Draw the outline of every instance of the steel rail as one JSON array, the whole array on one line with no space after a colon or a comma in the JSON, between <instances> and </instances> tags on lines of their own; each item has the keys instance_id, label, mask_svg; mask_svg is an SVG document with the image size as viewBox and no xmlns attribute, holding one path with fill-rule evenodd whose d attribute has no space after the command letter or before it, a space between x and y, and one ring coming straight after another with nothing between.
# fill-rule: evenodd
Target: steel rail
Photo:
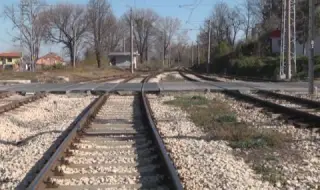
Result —
<instances>
[{"instance_id":1,"label":"steel rail","mask_svg":"<svg viewBox=\"0 0 320 190\"><path fill-rule=\"evenodd\" d=\"M29 97L24 98L19 100L14 100L14 101L9 103L5 105L0 106L0 114L1 114L8 111L12 110L21 106L30 102L32 102L42 98L46 96L46 94L44 93L38 93Z\"/></svg>"},{"instance_id":2,"label":"steel rail","mask_svg":"<svg viewBox=\"0 0 320 190\"><path fill-rule=\"evenodd\" d=\"M119 79L124 78L132 77L134 75L130 74L122 74L118 75L114 75L100 78L89 80L82 80L77 82L97 82L110 81Z\"/></svg>"},{"instance_id":3,"label":"steel rail","mask_svg":"<svg viewBox=\"0 0 320 190\"><path fill-rule=\"evenodd\" d=\"M76 118L62 134L58 138L48 150L45 154L46 156L40 159L40 163L36 163L36 168L33 168L31 172L32 174L37 173L33 180L27 179L23 180L24 182L18 186L18 189L26 189L31 190L44 189L45 185L50 183L50 177L55 171L51 170L60 164L57 161L63 162L63 158L66 153L65 152L66 148L69 147L74 139L81 130L97 113L105 102L109 95L106 93L103 94L91 102ZM129 78L125 79L122 83L133 79L136 76L130 76ZM112 89L114 89L120 83L116 83Z\"/></svg>"},{"instance_id":4,"label":"steel rail","mask_svg":"<svg viewBox=\"0 0 320 190\"><path fill-rule=\"evenodd\" d=\"M250 87L256 90L258 94L263 94L274 97L279 98L290 101L294 103L303 104L307 106L308 107L315 108L319 108L320 106L320 102L303 98L293 96L289 95L283 94L278 93L267 90L262 90L258 88L254 87ZM213 78L212 78L197 74L197 73L186 71L186 72L194 75L204 80L212 81L216 82L217 80ZM188 78L192 80L197 81L189 77ZM183 74L184 73L180 72L181 75L183 75ZM186 78L187 76L184 75Z\"/></svg>"},{"instance_id":5,"label":"steel rail","mask_svg":"<svg viewBox=\"0 0 320 190\"><path fill-rule=\"evenodd\" d=\"M275 112L281 113L295 117L300 121L306 122L308 123L315 124L320 123L320 116L315 115L307 112L292 108L291 108L277 104L274 103L266 100L261 99L251 95L240 93L239 91L235 91L227 90L226 88L220 87L222 90L223 88L222 92L236 98L248 101L249 102L263 106L271 109ZM311 101L296 97L292 98L290 96L291 100L297 100L304 104L318 106L318 104L313 101ZM196 80L192 78L187 76L182 72L180 72L181 75L188 80L191 79L192 81L196 81ZM287 95L281 95L277 94L273 96L283 97L287 97ZM309 128L313 128L315 126L310 125L306 126ZM265 92L269 92L267 91L261 91L261 93ZM196 75L194 75L200 78L201 78L200 76ZM306 103L308 102L312 104L310 104ZM203 77L202 77L203 80L205 78ZM269 94L273 94L275 93L271 93ZM210 80L211 78L207 79Z\"/></svg>"},{"instance_id":6,"label":"steel rail","mask_svg":"<svg viewBox=\"0 0 320 190\"><path fill-rule=\"evenodd\" d=\"M0 95L0 99L2 99L10 96L14 94L15 93L9 92L1 92Z\"/></svg>"},{"instance_id":7,"label":"steel rail","mask_svg":"<svg viewBox=\"0 0 320 190\"><path fill-rule=\"evenodd\" d=\"M246 81L257 82L275 82L275 83L279 82L283 82L283 80L281 81L282 80L270 79L254 77L242 76L231 75L217 74L212 75L214 76L230 79L242 80ZM193 72L195 74L200 74L194 71L192 71L189 69L184 69L189 72Z\"/></svg>"},{"instance_id":8,"label":"steel rail","mask_svg":"<svg viewBox=\"0 0 320 190\"><path fill-rule=\"evenodd\" d=\"M86 107L77 117L74 121L60 137L58 138L62 140L58 143L54 143L52 149L56 151L54 152L45 164L42 168L37 175L30 184L27 184L27 190L33 190L44 189L46 185L50 183L50 177L55 171L52 169L59 165L58 160L62 161L66 150L71 144L74 139L84 126L89 122L92 117L94 117L105 102L107 98L107 95L102 95L97 98Z\"/></svg>"},{"instance_id":9,"label":"steel rail","mask_svg":"<svg viewBox=\"0 0 320 190\"><path fill-rule=\"evenodd\" d=\"M143 104L143 108L147 118L148 118L148 123L151 129L152 138L153 138L160 152L161 158L162 160L165 164L167 172L168 173L172 183L174 187L174 189L178 190L182 190L183 188L182 184L177 171L174 165L169 156L164 144L156 127L152 116L150 103L147 98L146 96L145 89L145 85L149 80L151 78L156 75L158 74L156 73L152 74L154 75L150 75L144 79L143 84L141 90L141 104Z\"/></svg>"},{"instance_id":10,"label":"steel rail","mask_svg":"<svg viewBox=\"0 0 320 190\"><path fill-rule=\"evenodd\" d=\"M292 102L295 103L303 104L307 106L307 107L316 108L320 108L320 102L312 100L299 97L283 94L277 93L272 91L262 90L258 90L257 93L259 94L263 94L274 97L279 98L281 98Z\"/></svg>"},{"instance_id":11,"label":"steel rail","mask_svg":"<svg viewBox=\"0 0 320 190\"><path fill-rule=\"evenodd\" d=\"M39 170L37 174L34 178L31 183L24 184L21 189L35 190L39 189L43 189L47 187L56 187L56 184L52 182L50 176L59 175L60 171L56 167L65 161L64 156L68 154L68 149L77 138L79 134L81 135L82 128L87 126L90 121L98 112L106 101L108 95L103 95L97 98L88 106L82 111L76 119L68 128L59 138L58 143L54 143L50 149L51 155L47 155L46 163L38 166L35 171ZM169 174L168 179L170 180L169 185L172 185L177 190L183 189L176 171L174 167L165 150L164 145L156 129L153 121L151 115L150 106L146 98L144 91L144 85L147 80L145 79L141 89L140 97L140 101L142 112L144 112L149 124L155 144L159 150L160 156L162 160L166 167L164 168L167 174Z\"/></svg>"}]
</instances>

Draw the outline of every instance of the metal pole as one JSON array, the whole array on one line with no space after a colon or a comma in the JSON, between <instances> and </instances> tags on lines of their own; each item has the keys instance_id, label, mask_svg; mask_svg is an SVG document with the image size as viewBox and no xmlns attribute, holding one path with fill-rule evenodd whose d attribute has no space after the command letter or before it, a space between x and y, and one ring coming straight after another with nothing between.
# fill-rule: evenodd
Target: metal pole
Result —
<instances>
[{"instance_id":1,"label":"metal pole","mask_svg":"<svg viewBox=\"0 0 320 190\"><path fill-rule=\"evenodd\" d=\"M286 79L291 79L291 21L291 10L290 1L292 0L287 0L287 7L286 11L287 23L286 21L287 27L287 37L286 35L287 47L286 58L287 62L286 73Z\"/></svg>"},{"instance_id":2,"label":"metal pole","mask_svg":"<svg viewBox=\"0 0 320 190\"><path fill-rule=\"evenodd\" d=\"M308 40L309 47L308 62L308 83L309 83L308 87L308 91L310 95L313 95L314 93L314 11L314 5L313 0L309 0L309 21Z\"/></svg>"},{"instance_id":3,"label":"metal pole","mask_svg":"<svg viewBox=\"0 0 320 190\"><path fill-rule=\"evenodd\" d=\"M207 74L209 74L209 70L210 58L210 52L211 46L210 48L211 44L211 22L209 19L208 24L208 28L209 26L208 33L208 53L207 64L206 71L207 69Z\"/></svg>"},{"instance_id":4,"label":"metal pole","mask_svg":"<svg viewBox=\"0 0 320 190\"><path fill-rule=\"evenodd\" d=\"M125 36L123 39L123 51L124 53L126 48L125 47L126 43L125 45L126 42L125 41Z\"/></svg>"},{"instance_id":5,"label":"metal pole","mask_svg":"<svg viewBox=\"0 0 320 190\"><path fill-rule=\"evenodd\" d=\"M163 68L165 64L165 33L163 30L163 49L162 47L163 51L163 58L162 60L163 64Z\"/></svg>"},{"instance_id":6,"label":"metal pole","mask_svg":"<svg viewBox=\"0 0 320 190\"><path fill-rule=\"evenodd\" d=\"M33 37L34 39L33 34L33 2L30 2L31 10L31 16L30 14L31 18L31 50L30 54L31 54L30 58L32 70L34 73L35 69L35 66L33 61L34 47L34 42Z\"/></svg>"},{"instance_id":7,"label":"metal pole","mask_svg":"<svg viewBox=\"0 0 320 190\"><path fill-rule=\"evenodd\" d=\"M21 71L25 70L26 67L24 66L23 57L23 44L22 40L23 36L23 32L22 28L23 30L24 16L24 2L22 1L20 1L20 15L21 13L20 18L21 16L20 21L20 49L22 54L20 55L22 56L21 59L20 64L21 62L20 69L21 70L23 70Z\"/></svg>"},{"instance_id":8,"label":"metal pole","mask_svg":"<svg viewBox=\"0 0 320 190\"><path fill-rule=\"evenodd\" d=\"M194 59L193 48L193 43L192 41L191 52L191 65L192 67L194 63Z\"/></svg>"},{"instance_id":9,"label":"metal pole","mask_svg":"<svg viewBox=\"0 0 320 190\"><path fill-rule=\"evenodd\" d=\"M281 31L281 55L280 53L281 58L280 63L279 76L280 80L281 78L282 80L285 75L286 71L285 70L286 61L285 59L285 55L286 47L285 49L286 43L286 37L285 39L286 33L286 7L287 9L286 3L287 5L286 0L283 0L282 9L282 14Z\"/></svg>"},{"instance_id":10,"label":"metal pole","mask_svg":"<svg viewBox=\"0 0 320 190\"><path fill-rule=\"evenodd\" d=\"M199 66L200 64L200 54L199 45L199 41L197 41L197 60Z\"/></svg>"},{"instance_id":11,"label":"metal pole","mask_svg":"<svg viewBox=\"0 0 320 190\"><path fill-rule=\"evenodd\" d=\"M130 47L131 53L131 73L134 73L134 64L133 66L134 62L133 64L134 59L133 46L133 12L131 7L130 12L131 12L130 21L130 39L131 49Z\"/></svg>"},{"instance_id":12,"label":"metal pole","mask_svg":"<svg viewBox=\"0 0 320 190\"><path fill-rule=\"evenodd\" d=\"M170 50L171 52L170 47L170 46L169 44L168 51L168 67L172 66L171 65L171 57Z\"/></svg>"}]
</instances>

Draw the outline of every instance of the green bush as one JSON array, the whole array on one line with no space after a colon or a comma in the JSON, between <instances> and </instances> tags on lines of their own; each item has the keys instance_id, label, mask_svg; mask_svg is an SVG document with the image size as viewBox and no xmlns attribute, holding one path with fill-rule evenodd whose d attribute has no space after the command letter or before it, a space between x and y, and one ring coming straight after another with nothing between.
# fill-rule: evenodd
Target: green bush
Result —
<instances>
[{"instance_id":1,"label":"green bush","mask_svg":"<svg viewBox=\"0 0 320 190\"><path fill-rule=\"evenodd\" d=\"M280 56L269 56L265 57L247 56L242 55L249 55L241 50L241 45L238 45L236 51L228 54L221 56L214 57L212 62L210 66L210 72L212 73L243 76L271 79L277 77L279 73L280 60ZM298 56L296 60L297 72L292 78L299 79L304 79L307 77L308 69L308 58L305 56ZM315 72L315 77L320 78L320 56L315 56L314 60L315 64L314 70ZM202 72L206 72L206 64L203 64L193 69ZM224 45L221 46L219 51L222 51ZM240 55L238 51L243 52Z\"/></svg>"},{"instance_id":2,"label":"green bush","mask_svg":"<svg viewBox=\"0 0 320 190\"><path fill-rule=\"evenodd\" d=\"M219 56L217 57L223 56L229 53L230 53L231 49L231 48L228 44L228 43L223 41L221 42L220 42L216 49L214 53L215 53L215 56Z\"/></svg>"},{"instance_id":3,"label":"green bush","mask_svg":"<svg viewBox=\"0 0 320 190\"><path fill-rule=\"evenodd\" d=\"M316 78L320 78L320 64L316 64L318 65L315 65L314 70L314 75Z\"/></svg>"}]
</instances>

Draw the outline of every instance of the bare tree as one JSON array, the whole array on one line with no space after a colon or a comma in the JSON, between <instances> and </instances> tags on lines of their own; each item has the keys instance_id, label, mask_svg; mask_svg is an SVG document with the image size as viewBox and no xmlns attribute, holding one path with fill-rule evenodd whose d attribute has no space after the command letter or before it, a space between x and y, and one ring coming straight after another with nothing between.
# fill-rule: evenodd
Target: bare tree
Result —
<instances>
[{"instance_id":1,"label":"bare tree","mask_svg":"<svg viewBox=\"0 0 320 190\"><path fill-rule=\"evenodd\" d=\"M229 23L232 29L232 37L231 44L234 48L236 37L237 35L243 26L244 23L242 18L241 17L241 10L237 7L235 7L228 15Z\"/></svg>"},{"instance_id":2,"label":"bare tree","mask_svg":"<svg viewBox=\"0 0 320 190\"><path fill-rule=\"evenodd\" d=\"M114 16L112 12L110 4L105 0L90 0L88 4L88 17L90 29L89 29L91 34L96 58L97 64L100 69L101 65L101 57L105 48L107 44L113 40L112 35L115 31L114 31L116 23L115 17Z\"/></svg>"},{"instance_id":3,"label":"bare tree","mask_svg":"<svg viewBox=\"0 0 320 190\"><path fill-rule=\"evenodd\" d=\"M41 16L42 12L42 5L37 2L38 1L32 0L25 0L23 3L24 6L22 6L22 0L18 7L10 6L4 6L4 15L12 22L13 26L13 30L18 30L21 35L13 36L13 42L20 42L23 47L27 49L31 62L33 63L37 60L39 56L40 46L43 39L45 29L43 21Z\"/></svg>"},{"instance_id":4,"label":"bare tree","mask_svg":"<svg viewBox=\"0 0 320 190\"><path fill-rule=\"evenodd\" d=\"M305 46L307 41L308 35L308 21L309 15L308 17L309 12L309 8L307 3L303 2L298 2L297 5L297 11L296 26L297 38L298 42L302 44L303 54L305 51ZM317 22L316 24L318 24Z\"/></svg>"},{"instance_id":5,"label":"bare tree","mask_svg":"<svg viewBox=\"0 0 320 190\"><path fill-rule=\"evenodd\" d=\"M169 47L172 42L173 38L177 35L178 31L179 30L181 26L181 22L178 18L167 17L159 19L157 28L158 30L158 38L160 42L161 45L162 43L162 51L164 55L165 58Z\"/></svg>"},{"instance_id":6,"label":"bare tree","mask_svg":"<svg viewBox=\"0 0 320 190\"><path fill-rule=\"evenodd\" d=\"M145 59L146 61L146 57L145 53L148 46L148 42L149 42L151 37L155 30L154 29L154 25L156 21L157 21L159 17L157 13L150 9L138 9L133 12L134 31L134 41L136 45L136 47L140 55L141 59L140 58L141 64ZM127 27L131 26L130 25L130 22L131 16L130 12L127 12L124 16L124 18L127 23Z\"/></svg>"},{"instance_id":7,"label":"bare tree","mask_svg":"<svg viewBox=\"0 0 320 190\"><path fill-rule=\"evenodd\" d=\"M260 24L261 22L262 24L263 30L267 32L276 28L280 28L281 19L282 13L282 6L278 6L281 5L282 5L282 0L265 0L263 4L261 1L255 2L257 3L253 6L256 11L255 10L255 15L261 15L257 18L261 18Z\"/></svg>"},{"instance_id":8,"label":"bare tree","mask_svg":"<svg viewBox=\"0 0 320 190\"><path fill-rule=\"evenodd\" d=\"M256 14L255 5L255 1L257 0L245 0L242 6L243 7L242 12L243 10L243 16L245 21L244 24L244 29L243 27L245 34L245 39L248 40L250 31L255 24L255 12Z\"/></svg>"},{"instance_id":9,"label":"bare tree","mask_svg":"<svg viewBox=\"0 0 320 190\"><path fill-rule=\"evenodd\" d=\"M105 45L106 51L113 51L117 49L119 47L120 43L120 42L126 35L126 34L130 35L128 34L130 33L126 33L126 29L124 25L121 20L117 21L117 20L114 16L109 19L106 25L110 28L105 36L106 39L104 40L106 43Z\"/></svg>"},{"instance_id":10,"label":"bare tree","mask_svg":"<svg viewBox=\"0 0 320 190\"><path fill-rule=\"evenodd\" d=\"M187 31L180 31L182 32L178 32L176 39L172 42L172 56L173 60L179 64L184 64L188 63L188 59L190 58L190 51L187 51L191 49L189 48L188 47L188 43L189 37L188 39Z\"/></svg>"},{"instance_id":11,"label":"bare tree","mask_svg":"<svg viewBox=\"0 0 320 190\"><path fill-rule=\"evenodd\" d=\"M86 34L88 27L86 16L86 12L84 8L80 6L68 4L61 4L52 7L46 11L45 17L46 25L46 40L55 43L62 43L69 53L71 62L74 63L76 53L75 49L83 40Z\"/></svg>"}]
</instances>

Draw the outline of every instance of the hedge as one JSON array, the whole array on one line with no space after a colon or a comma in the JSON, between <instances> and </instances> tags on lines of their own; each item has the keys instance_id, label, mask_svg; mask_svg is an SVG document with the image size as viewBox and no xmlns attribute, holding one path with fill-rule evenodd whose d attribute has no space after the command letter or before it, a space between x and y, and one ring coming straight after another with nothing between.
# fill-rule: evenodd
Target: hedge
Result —
<instances>
[{"instance_id":1,"label":"hedge","mask_svg":"<svg viewBox=\"0 0 320 190\"><path fill-rule=\"evenodd\" d=\"M224 74L231 75L244 76L275 79L279 72L280 57L264 57L246 56L236 57L230 53L229 55L218 57L214 59L210 66L210 73ZM294 77L297 78L303 78L307 77L308 67L308 58L305 56L297 57L297 72ZM320 56L316 56L315 59L315 68L314 66L315 73L315 77L320 77ZM201 64L200 66L196 66L195 69L201 72L206 72L206 64Z\"/></svg>"}]
</instances>

